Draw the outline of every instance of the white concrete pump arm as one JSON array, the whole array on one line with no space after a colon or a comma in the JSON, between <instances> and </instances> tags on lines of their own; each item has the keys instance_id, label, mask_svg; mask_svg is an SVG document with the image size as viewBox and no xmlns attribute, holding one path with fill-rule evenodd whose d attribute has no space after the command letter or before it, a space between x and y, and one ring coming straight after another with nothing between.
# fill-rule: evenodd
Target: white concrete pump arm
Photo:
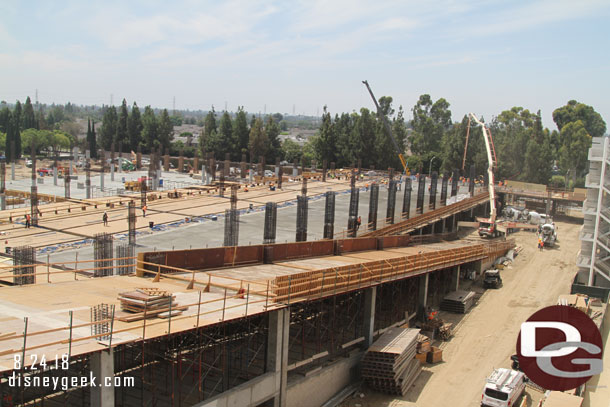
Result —
<instances>
[{"instance_id":1,"label":"white concrete pump arm","mask_svg":"<svg viewBox=\"0 0 610 407\"><path fill-rule=\"evenodd\" d=\"M490 201L490 217L491 223L495 223L497 214L495 203L495 194L493 168L493 158L491 148L491 142L489 138L490 136L487 132L485 125L472 113L469 113L473 120L477 122L481 127L483 133L483 137L485 144L487 154L488 162L488 176L489 180L488 184Z\"/></svg>"}]
</instances>

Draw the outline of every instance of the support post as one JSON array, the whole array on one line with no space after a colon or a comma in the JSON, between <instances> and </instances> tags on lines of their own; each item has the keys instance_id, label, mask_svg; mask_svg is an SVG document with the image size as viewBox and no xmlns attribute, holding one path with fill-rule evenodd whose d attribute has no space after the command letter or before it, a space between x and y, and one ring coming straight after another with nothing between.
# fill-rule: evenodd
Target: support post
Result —
<instances>
[{"instance_id":1,"label":"support post","mask_svg":"<svg viewBox=\"0 0 610 407\"><path fill-rule=\"evenodd\" d=\"M104 350L91 354L90 359L90 368L92 376L96 377L98 385L90 387L90 403L91 407L102 407L115 405L114 386L100 386L99 383L104 383L107 377L112 382L114 378L114 359L112 349L108 350Z\"/></svg>"},{"instance_id":2,"label":"support post","mask_svg":"<svg viewBox=\"0 0 610 407\"><path fill-rule=\"evenodd\" d=\"M419 282L418 303L418 307L422 315L423 315L427 306L428 293L429 279L429 273L418 276Z\"/></svg>"},{"instance_id":3,"label":"support post","mask_svg":"<svg viewBox=\"0 0 610 407\"><path fill-rule=\"evenodd\" d=\"M364 343L366 348L370 347L373 343L374 335L375 309L376 297L376 286L367 288L365 291L364 306L364 333L365 341Z\"/></svg>"},{"instance_id":4,"label":"support post","mask_svg":"<svg viewBox=\"0 0 610 407\"><path fill-rule=\"evenodd\" d=\"M275 394L272 405L275 407L285 407L287 404L286 395L287 397L287 380L288 348L290 317L290 308L285 308L274 311L269 314L269 322L266 364L266 371L275 373Z\"/></svg>"}]
</instances>

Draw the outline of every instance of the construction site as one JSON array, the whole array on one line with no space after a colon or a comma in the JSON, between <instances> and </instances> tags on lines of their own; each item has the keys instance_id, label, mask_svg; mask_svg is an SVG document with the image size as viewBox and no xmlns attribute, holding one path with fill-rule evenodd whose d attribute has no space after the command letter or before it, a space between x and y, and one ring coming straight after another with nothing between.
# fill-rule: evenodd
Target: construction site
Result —
<instances>
[{"instance_id":1,"label":"construction site","mask_svg":"<svg viewBox=\"0 0 610 407\"><path fill-rule=\"evenodd\" d=\"M10 189L6 187L7 166L0 167L2 210L0 214L3 256L0 275L0 405L5 406L384 406L479 406L486 377L497 367L510 367L521 322L540 307L561 303L578 307L586 296L586 311L607 339L606 305L609 291L603 284L586 284L578 279L576 265L583 207L592 199L590 193L551 191L517 183L496 186L492 176L476 183L475 168L464 178L458 169L449 175L409 175L361 168L336 169L334 164L281 166L207 159L202 163L152 154L147 169L139 155L133 170L119 173L112 163L109 173L104 154L98 162L86 158L83 198L71 194L71 161L62 179L56 173L43 178L65 193L38 194L40 174L34 159L29 178L16 179L13 163ZM609 375L605 373L592 379L595 383L569 396L581 399L580 406L599 406L598 400L608 400ZM531 222L534 211L551 215L561 239L542 252L535 246L540 223ZM522 406L551 405L551 397L560 397L530 386L521 400ZM520 205L530 209L512 217L503 209ZM607 150L601 157L602 180L609 162ZM496 289L485 289L492 269ZM6 198L20 199L7 209Z\"/></svg>"}]
</instances>

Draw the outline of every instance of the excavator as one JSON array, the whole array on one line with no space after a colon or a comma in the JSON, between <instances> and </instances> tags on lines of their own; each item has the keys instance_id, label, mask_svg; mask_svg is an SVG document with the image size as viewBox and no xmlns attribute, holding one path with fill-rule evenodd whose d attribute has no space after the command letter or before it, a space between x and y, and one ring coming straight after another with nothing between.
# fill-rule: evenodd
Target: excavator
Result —
<instances>
[{"instance_id":1,"label":"excavator","mask_svg":"<svg viewBox=\"0 0 610 407\"><path fill-rule=\"evenodd\" d=\"M488 171L488 183L490 206L490 218L479 218L479 227L478 232L480 237L497 237L503 233L498 230L496 220L497 216L496 201L494 183L495 185L493 169L497 166L497 161L491 133L487 127L472 113L469 113L469 119L472 118L475 122L479 124L482 130L484 140L487 154L488 164L487 173Z\"/></svg>"},{"instance_id":2,"label":"excavator","mask_svg":"<svg viewBox=\"0 0 610 407\"><path fill-rule=\"evenodd\" d=\"M392 136L391 128L386 117L383 113L368 83L369 82L365 80L361 82L366 86L369 93L373 100L376 107L378 116L383 120L384 127L397 153L403 167L404 173L405 175L409 176L410 172L408 168L407 163L393 135Z\"/></svg>"}]
</instances>

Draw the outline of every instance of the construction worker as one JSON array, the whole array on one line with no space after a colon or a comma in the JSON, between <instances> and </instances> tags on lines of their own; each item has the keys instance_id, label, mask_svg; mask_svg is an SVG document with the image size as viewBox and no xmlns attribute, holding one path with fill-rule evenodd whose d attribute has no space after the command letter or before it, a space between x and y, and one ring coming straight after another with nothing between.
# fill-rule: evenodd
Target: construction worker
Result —
<instances>
[{"instance_id":1,"label":"construction worker","mask_svg":"<svg viewBox=\"0 0 610 407\"><path fill-rule=\"evenodd\" d=\"M538 242L538 247L541 252L543 249L542 242L543 244L542 239L539 235Z\"/></svg>"},{"instance_id":2,"label":"construction worker","mask_svg":"<svg viewBox=\"0 0 610 407\"><path fill-rule=\"evenodd\" d=\"M143 213L143 217L146 217L147 206L145 204L142 208Z\"/></svg>"},{"instance_id":3,"label":"construction worker","mask_svg":"<svg viewBox=\"0 0 610 407\"><path fill-rule=\"evenodd\" d=\"M29 214L26 214L25 217L25 228L30 228L30 219L31 219Z\"/></svg>"},{"instance_id":4,"label":"construction worker","mask_svg":"<svg viewBox=\"0 0 610 407\"><path fill-rule=\"evenodd\" d=\"M358 216L356 224L356 230L359 230L359 228L361 225L361 216Z\"/></svg>"},{"instance_id":5,"label":"construction worker","mask_svg":"<svg viewBox=\"0 0 610 407\"><path fill-rule=\"evenodd\" d=\"M103 217L103 222L104 226L108 226L108 217L107 212L104 212Z\"/></svg>"}]
</instances>

